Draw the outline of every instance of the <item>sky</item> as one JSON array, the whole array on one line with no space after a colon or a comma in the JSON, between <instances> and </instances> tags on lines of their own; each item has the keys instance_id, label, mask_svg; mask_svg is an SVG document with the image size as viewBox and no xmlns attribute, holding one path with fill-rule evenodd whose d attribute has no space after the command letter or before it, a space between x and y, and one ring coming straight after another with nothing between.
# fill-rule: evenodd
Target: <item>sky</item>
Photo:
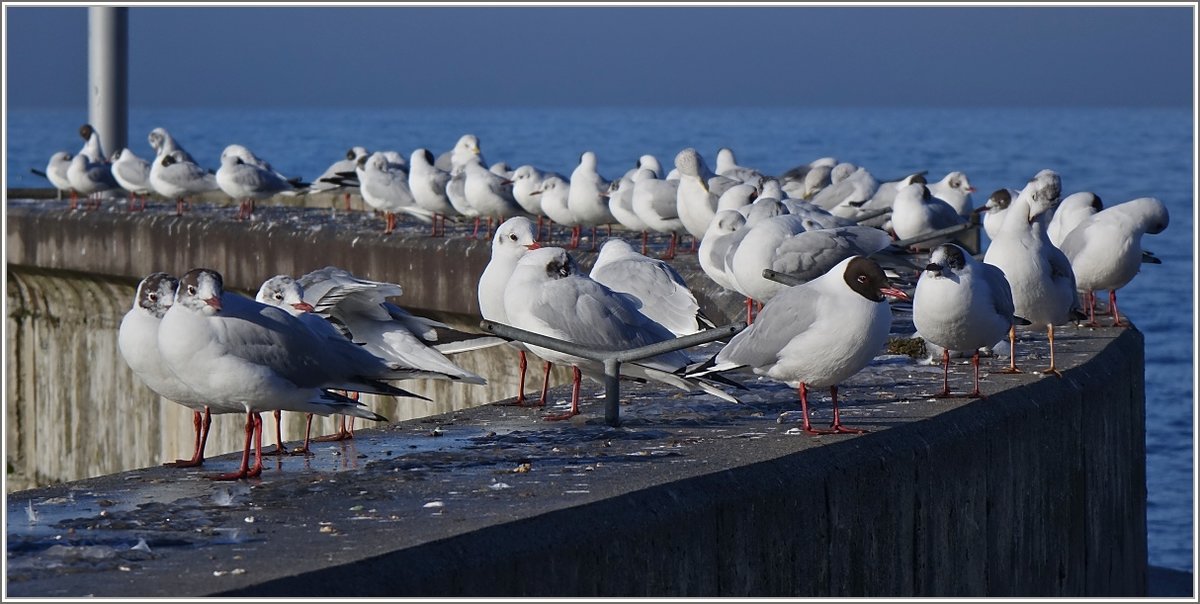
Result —
<instances>
[{"instance_id":1,"label":"sky","mask_svg":"<svg viewBox=\"0 0 1200 604\"><path fill-rule=\"evenodd\" d=\"M949 7L796 6L559 7L138 7L129 9L129 102L131 107L643 106L1099 106L1192 106L1195 87L1195 6ZM5 3L6 101L13 108L87 106L87 9L83 7L34 7Z\"/></svg>"}]
</instances>

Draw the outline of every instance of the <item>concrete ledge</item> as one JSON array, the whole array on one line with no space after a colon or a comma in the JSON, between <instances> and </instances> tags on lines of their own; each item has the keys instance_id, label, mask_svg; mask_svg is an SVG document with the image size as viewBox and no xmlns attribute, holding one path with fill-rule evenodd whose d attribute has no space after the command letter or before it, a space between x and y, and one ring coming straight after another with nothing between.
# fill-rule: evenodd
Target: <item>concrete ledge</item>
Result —
<instances>
[{"instance_id":1,"label":"concrete ledge","mask_svg":"<svg viewBox=\"0 0 1200 604\"><path fill-rule=\"evenodd\" d=\"M1134 329L1061 330L1063 379L1032 374L987 376L987 400L928 399L940 376L903 358L882 357L846 385L846 420L873 429L866 435L811 438L787 433L795 424L775 421L796 406L787 387L752 380L744 406L650 390L631 390L620 430L603 426L601 403L592 400L572 425L545 424L534 410L491 405L365 431L343 449L331 444L309 462L289 458L248 484L211 483L200 472L153 468L9 495L8 595L16 596L725 596L1137 596L1146 595L1145 480L1141 334ZM43 524L16 525L30 507ZM228 469L233 457L213 461L208 472ZM151 551L129 549L143 538Z\"/></svg>"}]
</instances>

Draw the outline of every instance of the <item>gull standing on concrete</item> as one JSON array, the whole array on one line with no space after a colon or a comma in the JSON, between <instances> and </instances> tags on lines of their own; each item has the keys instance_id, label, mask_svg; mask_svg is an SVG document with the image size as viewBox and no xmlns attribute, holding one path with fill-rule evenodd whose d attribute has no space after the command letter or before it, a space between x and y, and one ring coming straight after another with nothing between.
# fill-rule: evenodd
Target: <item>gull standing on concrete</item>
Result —
<instances>
[{"instance_id":1,"label":"gull standing on concrete","mask_svg":"<svg viewBox=\"0 0 1200 604\"><path fill-rule=\"evenodd\" d=\"M240 470L215 478L234 479L256 476L262 472L260 412L278 409L322 414L343 413L381 422L387 419L328 389L352 390L404 396L415 396L380 381L392 378L391 366L343 338L319 338L299 320L278 308L267 306L241 296L224 293L221 274L209 269L192 269L181 278L175 302L164 315L157 335L160 354L177 377L215 406L240 405L247 413L246 436ZM248 467L252 437L256 448L255 468Z\"/></svg>"},{"instance_id":2,"label":"gull standing on concrete","mask_svg":"<svg viewBox=\"0 0 1200 604\"><path fill-rule=\"evenodd\" d=\"M476 238L480 217L486 218L487 226L486 237L490 239L492 235L493 221L498 225L507 219L521 214L522 210L513 197L512 188L512 181L491 171L475 156L474 161L468 161L464 167L465 176L464 193L468 204L477 212L475 228L471 238Z\"/></svg>"},{"instance_id":3,"label":"gull standing on concrete","mask_svg":"<svg viewBox=\"0 0 1200 604\"><path fill-rule=\"evenodd\" d=\"M572 235L566 247L574 250L578 245L579 222L568 206L569 190L570 186L567 180L557 175L551 175L543 178L539 189L531 194L540 198L542 211L551 223L547 225L548 235L544 238L548 242L553 239L553 224L558 224L570 228Z\"/></svg>"},{"instance_id":4,"label":"gull standing on concrete","mask_svg":"<svg viewBox=\"0 0 1200 604\"><path fill-rule=\"evenodd\" d=\"M118 340L119 350L126 363L144 384L159 396L192 409L195 434L194 454L190 460L178 460L164 465L176 467L194 467L204 462L204 452L213 413L238 413L242 411L241 406L211 407L201 394L180 380L164 361L159 351L157 338L161 320L174 301L178 280L167 273L156 272L143 279L137 287L133 306L124 316L119 327Z\"/></svg>"},{"instance_id":5,"label":"gull standing on concrete","mask_svg":"<svg viewBox=\"0 0 1200 604\"><path fill-rule=\"evenodd\" d=\"M679 179L667 180L659 179L652 170L643 167L635 174L633 190L631 196L631 206L634 212L650 229L660 233L669 234L670 238L668 249L663 255L664 260L674 258L679 233L685 229L678 213L677 199Z\"/></svg>"},{"instance_id":6,"label":"gull standing on concrete","mask_svg":"<svg viewBox=\"0 0 1200 604\"><path fill-rule=\"evenodd\" d=\"M113 177L121 187L130 193L128 205L129 211L134 211L138 194L143 197L139 209L144 210L146 206L146 197L154 191L149 182L150 162L139 157L131 150L126 148L116 150L112 157L111 170Z\"/></svg>"},{"instance_id":7,"label":"gull standing on concrete","mask_svg":"<svg viewBox=\"0 0 1200 604\"><path fill-rule=\"evenodd\" d=\"M638 301L638 309L649 318L670 330L676 337L688 335L716 326L701 311L696 298L681 275L669 264L661 260L650 258L635 251L626 240L616 238L607 240L602 246L589 274L590 278L616 292L631 295Z\"/></svg>"},{"instance_id":8,"label":"gull standing on concrete","mask_svg":"<svg viewBox=\"0 0 1200 604\"><path fill-rule=\"evenodd\" d=\"M677 196L677 207L678 215L688 233L693 236L693 252L715 214L719 197L730 187L741 181L717 175L711 172L701 156L694 148L686 148L678 153L675 159L675 166L679 173L679 182Z\"/></svg>"},{"instance_id":9,"label":"gull standing on concrete","mask_svg":"<svg viewBox=\"0 0 1200 604\"><path fill-rule=\"evenodd\" d=\"M176 201L177 215L182 215L185 204L185 197L192 195L219 190L215 176L197 164L185 158L186 152L176 150L160 155L151 166L150 184L159 195Z\"/></svg>"},{"instance_id":10,"label":"gull standing on concrete","mask_svg":"<svg viewBox=\"0 0 1200 604\"><path fill-rule=\"evenodd\" d=\"M433 213L433 226L431 237L445 236L445 220L447 215L456 215L457 213L448 196L446 190L452 175L447 171L438 169L434 164L434 157L428 149L418 148L411 153L409 164L408 185L417 206Z\"/></svg>"},{"instance_id":11,"label":"gull standing on concrete","mask_svg":"<svg viewBox=\"0 0 1200 604\"><path fill-rule=\"evenodd\" d=\"M591 249L596 249L596 226L609 225L617 221L609 208L609 182L598 173L596 154L589 150L580 155L579 163L570 176L568 196L568 208L578 221L578 225L573 233L573 242L577 245L581 236L579 232L583 227L591 227Z\"/></svg>"},{"instance_id":12,"label":"gull standing on concrete","mask_svg":"<svg viewBox=\"0 0 1200 604\"><path fill-rule=\"evenodd\" d=\"M44 173L39 174L43 176L61 193L66 192L70 196L72 210L75 206L77 193L73 188L69 180L67 173L71 163L72 157L70 153L63 151L53 153L49 160Z\"/></svg>"},{"instance_id":13,"label":"gull standing on concrete","mask_svg":"<svg viewBox=\"0 0 1200 604\"><path fill-rule=\"evenodd\" d=\"M177 160L195 163L195 159L173 138L165 128L157 127L150 132L147 137L148 142L154 151L157 159L161 160L162 157L169 154L175 154Z\"/></svg>"},{"instance_id":14,"label":"gull standing on concrete","mask_svg":"<svg viewBox=\"0 0 1200 604\"><path fill-rule=\"evenodd\" d=\"M804 417L803 430L811 434L860 433L864 431L846 427L840 421L837 392L838 384L860 371L884 349L890 329L891 311L885 295L904 300L910 299L904 292L891 286L878 263L859 255L844 260L824 275L807 283L788 288L766 304L755 323L734 337L715 357L715 371L747 366L757 374L797 387ZM834 413L830 431L811 428L808 412L807 387L830 387Z\"/></svg>"},{"instance_id":15,"label":"gull standing on concrete","mask_svg":"<svg viewBox=\"0 0 1200 604\"><path fill-rule=\"evenodd\" d=\"M498 227L491 246L491 257L480 278L477 288L478 305L483 319L502 324L509 324L505 303L505 289L519 260L529 251L541 247L536 242L532 221L521 216L508 219ZM519 351L519 388L515 406L526 406L524 388L527 365L527 347L519 342L509 343ZM545 360L542 393L539 402L530 406L545 406L551 362ZM549 178L561 180L565 191L565 181L555 175Z\"/></svg>"},{"instance_id":16,"label":"gull standing on concrete","mask_svg":"<svg viewBox=\"0 0 1200 604\"><path fill-rule=\"evenodd\" d=\"M309 194L326 193L336 194L340 192L343 194L345 211L349 212L351 208L350 202L352 189L357 188L357 184L350 182L344 178L344 174L355 172L358 159L367 155L367 150L361 146L354 146L348 150L343 158L336 161L332 164L316 179L312 183L309 188Z\"/></svg>"},{"instance_id":17,"label":"gull standing on concrete","mask_svg":"<svg viewBox=\"0 0 1200 604\"><path fill-rule=\"evenodd\" d=\"M296 194L304 190L308 185L295 180L290 180L272 169L270 164L260 159L242 145L234 144L226 146L221 155L221 164L215 175L218 187L227 195L239 203L239 209L236 216L237 220L248 219L253 214L255 201L268 198L278 194Z\"/></svg>"},{"instance_id":18,"label":"gull standing on concrete","mask_svg":"<svg viewBox=\"0 0 1200 604\"><path fill-rule=\"evenodd\" d=\"M112 174L110 164L105 161L93 161L83 152L73 157L67 171L68 179L73 189L85 197L87 201L84 209L98 209L103 198L120 187Z\"/></svg>"},{"instance_id":19,"label":"gull standing on concrete","mask_svg":"<svg viewBox=\"0 0 1200 604\"><path fill-rule=\"evenodd\" d=\"M433 213L416 205L414 196L409 186L409 175L402 166L389 160L382 152L376 152L359 160L356 169L361 194L365 203L385 214L385 227L383 234L391 234L395 229L397 213L409 214L424 222L433 222Z\"/></svg>"},{"instance_id":20,"label":"gull standing on concrete","mask_svg":"<svg viewBox=\"0 0 1200 604\"><path fill-rule=\"evenodd\" d=\"M1166 206L1157 198L1143 197L1107 208L1083 220L1066 236L1061 249L1070 262L1076 278L1076 287L1087 294L1089 325L1095 326L1095 290L1109 289L1109 310L1115 327L1121 325L1115 292L1129 283L1139 271L1142 263L1147 261L1141 247L1142 236L1147 233L1159 234L1168 226L1169 218ZM1149 263L1161 263L1155 258L1149 255Z\"/></svg>"},{"instance_id":21,"label":"gull standing on concrete","mask_svg":"<svg viewBox=\"0 0 1200 604\"><path fill-rule=\"evenodd\" d=\"M1050 347L1050 366L1042 372L1062 376L1055 366L1054 347L1054 326L1067 323L1078 310L1075 276L1068 258L1050 242L1046 230L1050 212L1061 198L1061 178L1053 170L1041 170L1026 186L1008 208L1001 230L986 251L984 261L1002 270L1011 287L1016 314L1030 321L1032 325L1047 328ZM1015 363L1015 328L1010 330L1010 365L1007 372L1018 372Z\"/></svg>"},{"instance_id":22,"label":"gull standing on concrete","mask_svg":"<svg viewBox=\"0 0 1200 604\"><path fill-rule=\"evenodd\" d=\"M505 311L511 324L515 327L601 351L619 351L633 349L675 338L670 331L639 312L629 296L618 294L584 274L565 249L552 247L528 251L519 261L505 290ZM683 373L693 362L681 350L621 365L621 375L664 383L686 391L702 390L730 402L738 402L736 398L703 381ZM545 417L549 420L567 419L577 414L581 372L595 378L604 375L601 363L529 344L528 348L543 359L575 367L571 408L567 413Z\"/></svg>"},{"instance_id":23,"label":"gull standing on concrete","mask_svg":"<svg viewBox=\"0 0 1200 604\"><path fill-rule=\"evenodd\" d=\"M974 388L968 396L982 398L979 388L979 348L999 343L1015 324L1029 324L1025 320L1014 316L1012 291L1004 274L999 268L976 260L960 246L952 243L945 243L932 250L929 262L919 279L913 297L913 322L921 338L943 349L944 382L943 391L935 396L950 397L948 370L950 351L973 352Z\"/></svg>"},{"instance_id":24,"label":"gull standing on concrete","mask_svg":"<svg viewBox=\"0 0 1200 604\"><path fill-rule=\"evenodd\" d=\"M725 259L733 242L732 236L740 229L744 227L746 220L742 214L733 210L723 210L716 213L698 249L698 261L705 274L722 288L731 291L737 291L736 284L726 270Z\"/></svg>"}]
</instances>

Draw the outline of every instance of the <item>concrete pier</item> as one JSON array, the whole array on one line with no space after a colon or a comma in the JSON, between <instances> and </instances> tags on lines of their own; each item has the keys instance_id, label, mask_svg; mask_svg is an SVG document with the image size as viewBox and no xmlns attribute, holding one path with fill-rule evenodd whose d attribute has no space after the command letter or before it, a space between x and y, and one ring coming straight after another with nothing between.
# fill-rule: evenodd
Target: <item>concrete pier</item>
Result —
<instances>
[{"instance_id":1,"label":"concrete pier","mask_svg":"<svg viewBox=\"0 0 1200 604\"><path fill-rule=\"evenodd\" d=\"M380 596L1139 596L1147 594L1142 334L1135 329L1069 329L1056 331L1061 378L991 373L1003 360L988 360L983 400L929 398L940 385L941 370L898 355L885 355L843 385L843 421L870 430L868 434L813 437L797 433L795 393L785 386L739 374L748 387L739 406L704 395L642 387L623 389L622 428L608 428L593 384L582 415L565 424L540 421L543 411L486 404L360 431L354 441L319 446L314 457L271 460L260 480L214 483L205 476L233 468L234 455L208 461L204 470L145 468L8 494L8 595L17 597ZM200 264L219 269L238 287L254 290L265 277L337 264L364 276L403 283L405 307L469 318L475 311L473 282L489 257L486 242L381 236L369 215L330 221L281 208L263 212L258 221L235 223L200 207L193 215L62 212L59 201L8 205L8 271L24 274L78 274L130 281L156 269L179 272ZM736 319L737 300L700 286L705 306L717 319ZM1018 345L1030 371L1047 356L1044 337L1031 336ZM953 388L967 387L969 367L954 366ZM816 401L815 422L829 422L828 397ZM696 260L688 256L678 264L687 277Z\"/></svg>"}]
</instances>

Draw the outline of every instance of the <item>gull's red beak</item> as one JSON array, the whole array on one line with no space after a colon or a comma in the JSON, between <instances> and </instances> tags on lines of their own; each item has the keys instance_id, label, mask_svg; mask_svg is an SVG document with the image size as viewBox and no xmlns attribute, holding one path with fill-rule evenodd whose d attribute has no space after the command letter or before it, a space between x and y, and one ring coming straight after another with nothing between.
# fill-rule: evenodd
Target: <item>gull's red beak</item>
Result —
<instances>
[{"instance_id":1,"label":"gull's red beak","mask_svg":"<svg viewBox=\"0 0 1200 604\"><path fill-rule=\"evenodd\" d=\"M312 312L316 309L310 304L305 302L299 302L291 305L296 309L306 312Z\"/></svg>"},{"instance_id":2,"label":"gull's red beak","mask_svg":"<svg viewBox=\"0 0 1200 604\"><path fill-rule=\"evenodd\" d=\"M219 312L223 308L219 297L214 296L205 300L205 303Z\"/></svg>"},{"instance_id":3,"label":"gull's red beak","mask_svg":"<svg viewBox=\"0 0 1200 604\"><path fill-rule=\"evenodd\" d=\"M880 292L886 296L888 296L905 301L912 301L908 294L901 290L893 287L880 288Z\"/></svg>"},{"instance_id":4,"label":"gull's red beak","mask_svg":"<svg viewBox=\"0 0 1200 604\"><path fill-rule=\"evenodd\" d=\"M532 243L525 246L529 250L533 250L540 249L543 247L539 244L536 241Z\"/></svg>"}]
</instances>

